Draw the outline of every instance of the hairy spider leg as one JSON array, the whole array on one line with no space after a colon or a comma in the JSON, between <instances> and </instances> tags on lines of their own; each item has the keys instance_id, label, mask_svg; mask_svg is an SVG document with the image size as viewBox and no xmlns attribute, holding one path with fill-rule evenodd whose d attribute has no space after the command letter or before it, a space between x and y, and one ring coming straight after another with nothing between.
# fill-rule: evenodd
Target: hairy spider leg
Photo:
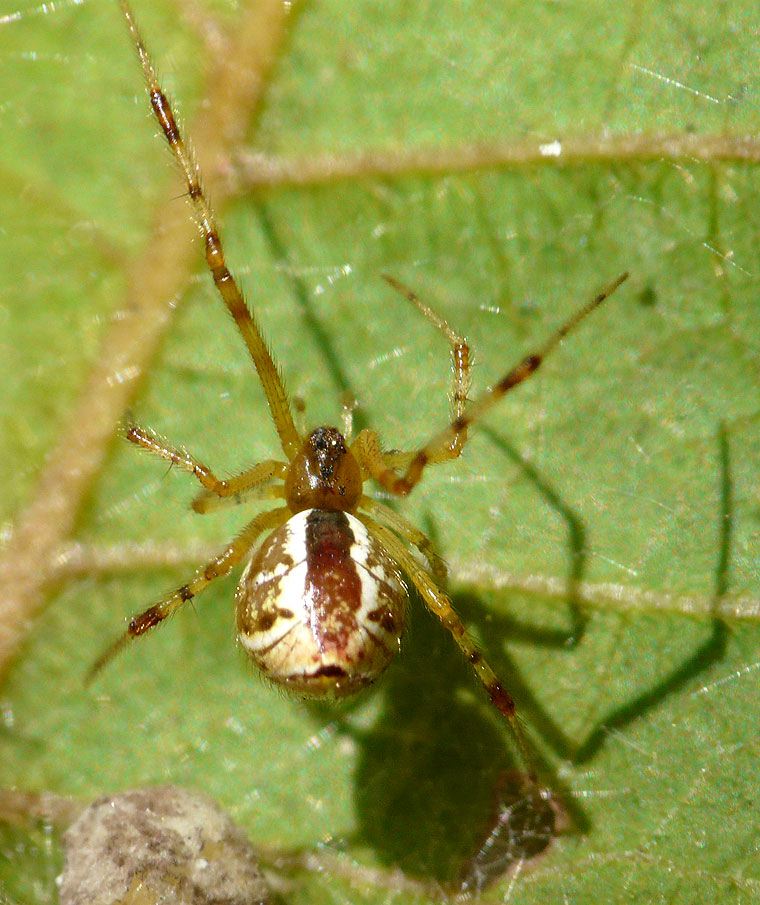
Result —
<instances>
[{"instance_id":1,"label":"hairy spider leg","mask_svg":"<svg viewBox=\"0 0 760 905\"><path fill-rule=\"evenodd\" d=\"M435 435L417 451L413 453L404 473L400 475L395 467L407 454L394 452L387 455L382 452L376 432L368 429L361 432L352 446L352 450L359 460L363 471L369 474L387 491L398 496L407 496L419 482L427 465L441 462L451 458L451 449L455 447L458 437L483 416L511 390L534 374L548 355L556 348L565 336L569 333L614 292L628 277L628 273L623 273L598 293L556 330L542 347L527 356L509 371L494 385L468 406L460 417L456 418L442 431Z\"/></svg>"},{"instance_id":2,"label":"hairy spider leg","mask_svg":"<svg viewBox=\"0 0 760 905\"><path fill-rule=\"evenodd\" d=\"M286 506L258 514L234 540L215 556L189 581L146 610L132 617L125 632L97 658L90 669L86 681L90 682L102 668L132 640L145 634L202 592L215 580L228 574L250 551L258 538L263 532L276 529L290 518L292 514Z\"/></svg>"},{"instance_id":3,"label":"hairy spider leg","mask_svg":"<svg viewBox=\"0 0 760 905\"><path fill-rule=\"evenodd\" d=\"M119 0L142 67L152 110L183 174L198 225L204 240L206 262L221 297L243 338L258 373L281 444L287 458L291 461L301 448L302 440L296 428L283 382L258 325L232 275L226 265L221 239L212 209L202 187L200 169L178 128L171 106L159 83L157 74L146 48L127 0Z\"/></svg>"},{"instance_id":4,"label":"hairy spider leg","mask_svg":"<svg viewBox=\"0 0 760 905\"><path fill-rule=\"evenodd\" d=\"M446 566L443 560L438 554L429 538L421 531L399 514L382 503L364 494L360 500L358 508L372 514L379 522L392 530L398 535L417 548L427 561L433 576L438 583L445 587L447 582L448 575Z\"/></svg>"},{"instance_id":5,"label":"hairy spider leg","mask_svg":"<svg viewBox=\"0 0 760 905\"><path fill-rule=\"evenodd\" d=\"M354 418L354 414L359 406L358 400L348 391L344 391L341 395L341 418L344 438L349 442L353 436Z\"/></svg>"},{"instance_id":6,"label":"hairy spider leg","mask_svg":"<svg viewBox=\"0 0 760 905\"><path fill-rule=\"evenodd\" d=\"M203 515L220 510L250 503L285 498L284 483L272 483L268 480L264 482L258 482L230 496L221 497L203 490L191 503L191 507L195 513Z\"/></svg>"},{"instance_id":7,"label":"hairy spider leg","mask_svg":"<svg viewBox=\"0 0 760 905\"><path fill-rule=\"evenodd\" d=\"M452 421L459 421L464 414L471 382L470 348L465 338L452 329L446 320L438 314L411 289L390 275L382 274L383 279L415 306L426 319L447 338L451 346L452 370L452 386L450 394L451 415ZM467 431L466 427L453 437L450 446L441 451L439 462L459 457L467 439Z\"/></svg>"},{"instance_id":8,"label":"hairy spider leg","mask_svg":"<svg viewBox=\"0 0 760 905\"><path fill-rule=\"evenodd\" d=\"M130 423L125 430L126 439L143 449L194 475L205 490L194 500L193 507L197 512L196 503L203 505L207 495L222 498L236 496L275 479L284 479L287 472L287 464L274 460L266 460L238 474L226 479L217 478L208 466L196 459L186 450L172 446L154 431Z\"/></svg>"},{"instance_id":9,"label":"hairy spider leg","mask_svg":"<svg viewBox=\"0 0 760 905\"><path fill-rule=\"evenodd\" d=\"M491 702L506 720L512 734L520 756L531 780L537 782L537 768L534 756L516 712L515 702L467 633L448 596L399 539L391 531L363 513L358 513L357 517L364 523L367 529L387 550L413 583L425 605L449 632L474 671L476 676L487 692Z\"/></svg>"}]
</instances>

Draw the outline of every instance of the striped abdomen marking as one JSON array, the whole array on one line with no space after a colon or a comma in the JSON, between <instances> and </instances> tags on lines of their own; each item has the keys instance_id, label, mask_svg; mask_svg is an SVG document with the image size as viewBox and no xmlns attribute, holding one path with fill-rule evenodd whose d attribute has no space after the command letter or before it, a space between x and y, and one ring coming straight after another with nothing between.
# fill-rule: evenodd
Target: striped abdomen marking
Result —
<instances>
[{"instance_id":1,"label":"striped abdomen marking","mask_svg":"<svg viewBox=\"0 0 760 905\"><path fill-rule=\"evenodd\" d=\"M397 566L373 539L359 520L346 512L311 509L296 514L262 544L242 576L236 593L238 638L248 654L271 679L305 694L346 696L373 682L398 650L408 593Z\"/></svg>"}]
</instances>

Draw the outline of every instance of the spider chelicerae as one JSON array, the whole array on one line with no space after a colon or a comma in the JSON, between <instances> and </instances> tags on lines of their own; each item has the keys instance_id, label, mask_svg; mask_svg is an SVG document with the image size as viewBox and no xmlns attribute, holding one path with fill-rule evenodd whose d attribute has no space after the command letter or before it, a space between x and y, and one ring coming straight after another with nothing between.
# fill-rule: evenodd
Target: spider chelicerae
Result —
<instances>
[{"instance_id":1,"label":"spider chelicerae","mask_svg":"<svg viewBox=\"0 0 760 905\"><path fill-rule=\"evenodd\" d=\"M522 757L533 775L532 760L511 696L468 635L446 592L446 569L427 536L392 509L362 491L364 482L372 479L391 496L405 497L417 486L427 467L459 457L467 439L468 429L512 389L531 376L560 341L628 277L624 273L585 304L536 351L526 357L474 401L467 400L470 377L469 348L464 338L406 287L391 277L385 276L448 340L453 351L452 422L414 452L384 451L375 430L364 429L352 440L334 427L321 425L305 436L297 429L284 385L256 321L227 265L215 217L201 185L200 171L181 134L126 0L119 0L147 82L151 107L184 177L187 190L204 241L206 261L216 287L243 338L261 382L286 461L266 460L228 479L219 479L206 465L141 426L129 425L125 433L129 441L194 475L204 488L191 504L197 513L206 513L224 505L278 499L282 505L256 515L231 542L188 582L131 619L124 634L96 660L93 674L130 641L145 634L240 563L247 560L236 594L237 633L241 646L268 678L297 692L312 696L347 696L374 682L398 650L411 586L449 632L509 726Z\"/></svg>"}]
</instances>

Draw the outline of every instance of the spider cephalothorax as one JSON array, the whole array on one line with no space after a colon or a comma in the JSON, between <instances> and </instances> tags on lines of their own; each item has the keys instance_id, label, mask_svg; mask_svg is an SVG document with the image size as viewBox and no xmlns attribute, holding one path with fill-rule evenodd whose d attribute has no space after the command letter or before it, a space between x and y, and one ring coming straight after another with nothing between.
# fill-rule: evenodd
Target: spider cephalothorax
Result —
<instances>
[{"instance_id":1,"label":"spider cephalothorax","mask_svg":"<svg viewBox=\"0 0 760 905\"><path fill-rule=\"evenodd\" d=\"M360 467L355 457L347 447L345 439L335 427L319 427L310 433L302 448L289 465L285 485L285 495L289 508L294 512L309 508L351 511L356 508L362 493L362 477Z\"/></svg>"},{"instance_id":2,"label":"spider cephalothorax","mask_svg":"<svg viewBox=\"0 0 760 905\"><path fill-rule=\"evenodd\" d=\"M398 513L363 492L363 482L372 479L388 493L402 498L413 490L428 467L459 457L466 442L469 428L511 390L531 376L560 341L627 278L624 273L570 317L539 350L525 357L480 397L469 403L470 361L468 343L415 294L391 277L386 277L449 341L452 352L452 421L415 452L384 451L375 431L363 429L353 441L335 428L322 426L302 438L295 424L284 385L259 328L227 266L214 215L201 186L199 170L185 144L126 1L120 1L145 74L152 109L183 174L189 198L204 239L206 261L215 284L244 341L258 373L286 461L266 460L231 478L219 480L206 465L147 430L131 424L125 434L130 441L195 475L204 489L192 504L196 512L206 513L227 504L279 499L284 505L260 513L191 580L131 620L125 634L100 657L92 669L96 673L122 646L153 628L240 562L247 562L236 593L238 638L244 650L270 679L305 694L343 696L374 682L398 650L410 585L450 633L495 705L506 719L528 769L533 772L532 760L510 695L467 634L445 591L446 569L426 536Z\"/></svg>"}]
</instances>

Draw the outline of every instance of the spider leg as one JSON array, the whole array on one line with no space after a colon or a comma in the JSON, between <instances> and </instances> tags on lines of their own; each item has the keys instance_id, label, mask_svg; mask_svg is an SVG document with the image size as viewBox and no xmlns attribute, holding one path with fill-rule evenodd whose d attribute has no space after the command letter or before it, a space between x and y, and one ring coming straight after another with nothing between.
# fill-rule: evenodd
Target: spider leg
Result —
<instances>
[{"instance_id":1,"label":"spider leg","mask_svg":"<svg viewBox=\"0 0 760 905\"><path fill-rule=\"evenodd\" d=\"M470 349L465 338L453 330L446 320L439 315L412 290L390 275L382 274L383 279L415 306L426 319L447 338L451 346L452 370L452 386L450 396L452 421L458 421L464 414L471 382ZM466 427L451 438L451 444L440 452L441 457L439 461L456 458L460 455L468 436Z\"/></svg>"},{"instance_id":2,"label":"spider leg","mask_svg":"<svg viewBox=\"0 0 760 905\"><path fill-rule=\"evenodd\" d=\"M364 481L371 477L381 486L393 494L393 483L398 476L397 471L400 469L405 471L415 459L416 453L412 451L391 450L386 452L382 450L379 436L375 430L366 428L362 430L350 446L351 451L359 463ZM450 456L445 453L441 461L448 461Z\"/></svg>"},{"instance_id":3,"label":"spider leg","mask_svg":"<svg viewBox=\"0 0 760 905\"><path fill-rule=\"evenodd\" d=\"M158 625L189 601L200 594L214 580L225 575L246 556L262 532L275 528L284 523L291 515L290 510L284 507L258 514L245 528L242 532L219 553L211 559L203 569L197 573L194 578L131 619L125 632L97 658L89 670L86 681L90 682L98 672L131 641Z\"/></svg>"},{"instance_id":4,"label":"spider leg","mask_svg":"<svg viewBox=\"0 0 760 905\"><path fill-rule=\"evenodd\" d=\"M381 457L385 465L393 469L400 469L405 470L414 458L416 452L410 451L391 450L385 451L381 451Z\"/></svg>"},{"instance_id":5,"label":"spider leg","mask_svg":"<svg viewBox=\"0 0 760 905\"><path fill-rule=\"evenodd\" d=\"M202 500L207 495L222 497L235 496L277 478L284 478L287 471L287 464L273 460L266 460L228 479L218 479L207 466L196 459L184 449L172 447L168 442L151 430L130 423L125 432L126 439L143 449L194 475L206 490L196 500ZM195 511L207 511L202 508Z\"/></svg>"},{"instance_id":6,"label":"spider leg","mask_svg":"<svg viewBox=\"0 0 760 905\"><path fill-rule=\"evenodd\" d=\"M357 436L350 448L360 465L363 481L371 477L387 491L396 495L406 495L409 491L400 492L394 488L399 477L399 471L406 472L414 462L418 454L416 451L382 450L378 433L371 429L364 429ZM449 461L461 454L461 445L452 453L454 447L444 444L427 460L426 465L431 465Z\"/></svg>"},{"instance_id":7,"label":"spider leg","mask_svg":"<svg viewBox=\"0 0 760 905\"><path fill-rule=\"evenodd\" d=\"M198 225L204 240L206 261L220 296L234 320L252 359L265 393L274 424L287 459L292 459L302 447L302 441L294 423L285 387L256 321L226 264L223 248L213 211L202 187L200 170L181 134L169 102L162 90L154 67L141 36L127 0L119 0L121 9L125 18L142 67L152 109L183 175Z\"/></svg>"},{"instance_id":8,"label":"spider leg","mask_svg":"<svg viewBox=\"0 0 760 905\"><path fill-rule=\"evenodd\" d=\"M450 599L404 545L391 531L362 513L357 515L369 531L385 548L413 583L427 607L450 633L466 659L471 665L478 679L485 688L492 703L505 719L513 737L526 770L531 780L537 781L536 759L531 752L531 748L516 712L514 700L485 660L470 637L451 603Z\"/></svg>"},{"instance_id":9,"label":"spider leg","mask_svg":"<svg viewBox=\"0 0 760 905\"><path fill-rule=\"evenodd\" d=\"M371 513L376 519L419 550L427 561L432 574L438 584L445 587L448 575L445 563L435 550L430 539L406 519L379 501L365 495L360 499L359 508Z\"/></svg>"},{"instance_id":10,"label":"spider leg","mask_svg":"<svg viewBox=\"0 0 760 905\"><path fill-rule=\"evenodd\" d=\"M359 407L358 401L350 392L346 391L341 394L342 426L342 432L345 439L349 442L353 436L354 420L354 414Z\"/></svg>"},{"instance_id":11,"label":"spider leg","mask_svg":"<svg viewBox=\"0 0 760 905\"><path fill-rule=\"evenodd\" d=\"M405 454L396 452L387 456L382 453L377 435L372 431L362 431L352 446L364 473L371 475L385 490L395 495L402 496L408 495L420 480L426 466L444 461L451 456L449 451L456 446L457 440L471 425L480 419L511 390L534 374L545 359L571 331L604 301L629 277L625 272L598 293L557 329L543 346L527 356L509 371L496 383L465 408L464 412L413 454L403 473L399 473L394 465Z\"/></svg>"},{"instance_id":12,"label":"spider leg","mask_svg":"<svg viewBox=\"0 0 760 905\"><path fill-rule=\"evenodd\" d=\"M283 499L285 495L284 484L259 483L237 492L230 496L221 496L204 490L191 502L192 509L199 514L206 514L213 511L262 500Z\"/></svg>"}]
</instances>

